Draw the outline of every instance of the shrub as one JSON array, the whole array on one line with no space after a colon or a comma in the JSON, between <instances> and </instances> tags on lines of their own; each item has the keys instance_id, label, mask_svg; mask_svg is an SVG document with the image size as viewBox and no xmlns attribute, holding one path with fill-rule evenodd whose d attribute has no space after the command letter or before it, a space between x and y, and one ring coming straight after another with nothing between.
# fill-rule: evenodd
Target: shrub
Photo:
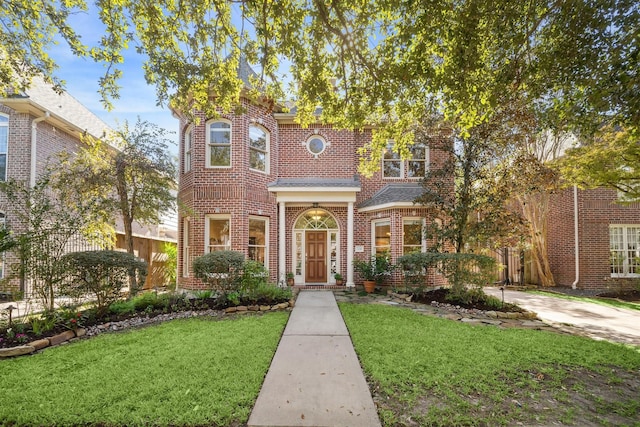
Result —
<instances>
[{"instance_id":1,"label":"shrub","mask_svg":"<svg viewBox=\"0 0 640 427\"><path fill-rule=\"evenodd\" d=\"M75 292L92 294L96 299L96 308L100 314L105 313L110 304L121 298L120 291L129 283L129 279L133 274L139 283L143 283L147 273L147 263L128 253L109 250L77 252L64 255L64 261L69 267L69 280L65 283L65 288L71 295Z\"/></svg>"},{"instance_id":2,"label":"shrub","mask_svg":"<svg viewBox=\"0 0 640 427\"><path fill-rule=\"evenodd\" d=\"M389 276L395 267L391 263L388 255L384 254L373 255L368 260L359 260L357 259L353 261L353 266L355 271L358 272L361 278L366 281L375 281L377 285L383 283L385 279Z\"/></svg>"},{"instance_id":3,"label":"shrub","mask_svg":"<svg viewBox=\"0 0 640 427\"><path fill-rule=\"evenodd\" d=\"M164 309L169 307L171 303L170 296L169 294L157 294L154 292L146 292L136 296L132 299L134 307L136 311L146 311L159 310Z\"/></svg>"},{"instance_id":4,"label":"shrub","mask_svg":"<svg viewBox=\"0 0 640 427\"><path fill-rule=\"evenodd\" d=\"M251 260L243 262L240 291L243 294L250 294L255 291L258 287L267 285L268 276L268 272L264 265L258 262Z\"/></svg>"},{"instance_id":5,"label":"shrub","mask_svg":"<svg viewBox=\"0 0 640 427\"><path fill-rule=\"evenodd\" d=\"M241 252L224 250L226 251L215 251L195 258L193 262L193 272L195 276L215 289L219 290L224 294L237 289L240 285L243 272L244 256Z\"/></svg>"},{"instance_id":6,"label":"shrub","mask_svg":"<svg viewBox=\"0 0 640 427\"><path fill-rule=\"evenodd\" d=\"M266 304L270 304L287 301L292 297L292 292L290 288L281 288L271 284L264 283L259 285L249 293L246 298L247 302L252 303L262 302Z\"/></svg>"},{"instance_id":7,"label":"shrub","mask_svg":"<svg viewBox=\"0 0 640 427\"><path fill-rule=\"evenodd\" d=\"M122 315L134 313L136 311L134 302L132 299L127 301L116 301L109 305L109 312L116 315Z\"/></svg>"}]
</instances>

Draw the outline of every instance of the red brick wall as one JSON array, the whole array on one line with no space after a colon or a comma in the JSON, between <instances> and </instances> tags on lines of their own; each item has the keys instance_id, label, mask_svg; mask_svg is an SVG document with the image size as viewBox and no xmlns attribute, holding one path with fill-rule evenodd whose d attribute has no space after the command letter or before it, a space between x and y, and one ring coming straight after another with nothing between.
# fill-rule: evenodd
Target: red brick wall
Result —
<instances>
[{"instance_id":1,"label":"red brick wall","mask_svg":"<svg viewBox=\"0 0 640 427\"><path fill-rule=\"evenodd\" d=\"M632 288L636 285L634 279L611 278L609 259L610 253L609 226L613 224L640 224L640 204L623 205L616 203L617 196L615 191L602 188L590 190L578 190L578 211L580 267L580 275L577 287L583 289L609 289ZM554 196L549 222L548 248L552 269L557 285L570 286L575 279L574 230L574 212L573 189L568 189Z\"/></svg>"},{"instance_id":2,"label":"red brick wall","mask_svg":"<svg viewBox=\"0 0 640 427\"><path fill-rule=\"evenodd\" d=\"M183 223L182 218L190 217L190 236L191 256L196 257L204 253L205 216L209 214L225 214L231 216L231 249L247 253L248 231L248 215L257 215L269 218L269 268L272 282L277 280L276 274L278 267L278 220L275 196L267 191L267 184L280 177L287 178L315 177L324 178L351 178L357 174L358 158L357 149L371 140L371 130L354 132L334 129L330 126L318 124L303 128L296 124L278 124L268 110L243 102L245 113L236 116L221 115L232 123L232 168L205 169L206 139L206 117L199 115L199 123L194 124L192 136L192 163L190 172L181 174L179 197L181 207L179 224ZM401 250L402 216L425 216L424 211L419 208L369 213L361 213L355 208L354 223L354 245L364 245L365 254L371 254L371 220L388 217L392 218L393 234L398 241L393 243ZM270 132L270 173L266 175L249 170L248 126L257 121ZM322 205L338 221L340 229L340 272L346 276L347 218L347 206ZM408 182L418 182L410 179L382 179L379 171L372 178L361 178L362 191L357 194L356 206L369 198L387 183ZM288 206L286 210L286 270L290 271L292 266L291 247L293 226L299 215L311 206ZM307 150L306 142L315 135L322 137L328 144L325 150L316 157ZM186 278L180 277L186 267L180 250L179 263L180 286L186 288L198 288L204 286L192 277ZM184 155L184 132L190 124L183 118L180 123L181 143L180 154L182 160ZM437 150L430 150L431 162L443 162L447 154ZM178 242L182 243L184 231L181 226ZM393 252L394 261L400 254Z\"/></svg>"}]
</instances>

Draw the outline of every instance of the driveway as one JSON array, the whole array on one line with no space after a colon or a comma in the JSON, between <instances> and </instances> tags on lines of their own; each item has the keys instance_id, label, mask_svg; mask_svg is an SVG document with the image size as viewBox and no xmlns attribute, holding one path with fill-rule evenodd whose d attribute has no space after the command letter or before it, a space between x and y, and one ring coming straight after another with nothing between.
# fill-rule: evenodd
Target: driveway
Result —
<instances>
[{"instance_id":1,"label":"driveway","mask_svg":"<svg viewBox=\"0 0 640 427\"><path fill-rule=\"evenodd\" d=\"M537 313L539 319L555 326L570 325L580 330L582 334L598 339L603 339L640 346L640 311L597 304L593 303L577 301L505 289L504 294L505 302L513 303L527 310ZM499 287L484 288L486 293L502 299L502 293Z\"/></svg>"}]
</instances>

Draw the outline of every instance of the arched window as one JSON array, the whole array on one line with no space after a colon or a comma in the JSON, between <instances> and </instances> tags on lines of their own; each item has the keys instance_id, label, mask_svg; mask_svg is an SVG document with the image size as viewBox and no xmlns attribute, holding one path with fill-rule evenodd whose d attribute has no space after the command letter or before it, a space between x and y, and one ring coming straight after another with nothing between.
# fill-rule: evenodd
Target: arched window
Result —
<instances>
[{"instance_id":1,"label":"arched window","mask_svg":"<svg viewBox=\"0 0 640 427\"><path fill-rule=\"evenodd\" d=\"M207 146L207 167L231 167L231 122L219 120L207 123L207 134L206 138Z\"/></svg>"},{"instance_id":2,"label":"arched window","mask_svg":"<svg viewBox=\"0 0 640 427\"><path fill-rule=\"evenodd\" d=\"M251 169L262 172L269 173L269 133L261 127L252 124L249 128L249 164Z\"/></svg>"}]
</instances>

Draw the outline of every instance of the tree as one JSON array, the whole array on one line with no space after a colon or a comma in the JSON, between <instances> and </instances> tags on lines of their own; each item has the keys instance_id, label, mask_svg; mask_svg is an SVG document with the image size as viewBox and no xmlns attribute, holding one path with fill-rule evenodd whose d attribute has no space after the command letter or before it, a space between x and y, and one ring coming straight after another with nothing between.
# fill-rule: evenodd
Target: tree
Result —
<instances>
[{"instance_id":1,"label":"tree","mask_svg":"<svg viewBox=\"0 0 640 427\"><path fill-rule=\"evenodd\" d=\"M63 153L58 180L63 185L71 185L84 196L99 201L99 211L110 217L113 224L118 217L123 221L125 236L125 245L128 253L134 254L133 235L133 221L143 224L159 224L162 214L174 209L176 183L175 182L176 166L168 150L169 140L165 139L166 131L153 124L138 120L134 128L130 129L127 123L107 137L105 141L89 138L85 138L86 146L76 154ZM136 294L135 280L132 280L131 294Z\"/></svg>"},{"instance_id":2,"label":"tree","mask_svg":"<svg viewBox=\"0 0 640 427\"><path fill-rule=\"evenodd\" d=\"M583 188L608 187L616 190L623 196L618 199L623 203L631 203L640 201L640 142L640 134L623 128L605 126L597 132L595 139L590 143L567 150L564 157L558 162L562 175L569 183L576 184Z\"/></svg>"},{"instance_id":3,"label":"tree","mask_svg":"<svg viewBox=\"0 0 640 427\"><path fill-rule=\"evenodd\" d=\"M561 117L567 129L578 129L585 140L604 122L635 128L640 121L640 83L638 62L640 9L636 0L550 1L475 0L427 2L391 0L348 1L298 1L258 2L217 0L95 1L91 8L84 0L54 1L7 0L0 13L1 78L0 93L15 82L26 83L15 76L30 76L40 72L51 78L55 65L46 53L56 30L74 54L104 63L106 72L99 85L105 102L118 95L123 50L132 44L145 59L144 69L147 82L156 86L158 103L170 105L187 116L196 108L210 115L234 109L244 86L237 72L242 56L260 68L248 96L280 102L285 96L282 71L292 78L299 122L309 124L318 105L323 106L322 119L339 127L357 128L375 124L374 141L362 150L362 171L367 174L379 166L379 154L391 137L400 148L413 142L412 125L430 113L439 112L464 133L489 119L501 105L503 93L525 94L541 122ZM98 14L105 32L96 46L84 46L68 18L78 12ZM280 70L284 63L291 63L290 70Z\"/></svg>"},{"instance_id":4,"label":"tree","mask_svg":"<svg viewBox=\"0 0 640 427\"><path fill-rule=\"evenodd\" d=\"M21 279L32 279L33 289L46 310L53 310L59 286L67 278L67 270L62 258L68 251L69 246L75 243L94 243L108 241L104 237L110 230L102 229L93 222L90 213L95 207L93 199L81 197L73 188L65 187L55 190L51 178L52 173L49 169L37 178L34 188L30 188L27 183L11 179L5 182L0 182L0 190L7 198L14 220L10 228L12 244L19 260L17 265L11 266Z\"/></svg>"}]
</instances>

